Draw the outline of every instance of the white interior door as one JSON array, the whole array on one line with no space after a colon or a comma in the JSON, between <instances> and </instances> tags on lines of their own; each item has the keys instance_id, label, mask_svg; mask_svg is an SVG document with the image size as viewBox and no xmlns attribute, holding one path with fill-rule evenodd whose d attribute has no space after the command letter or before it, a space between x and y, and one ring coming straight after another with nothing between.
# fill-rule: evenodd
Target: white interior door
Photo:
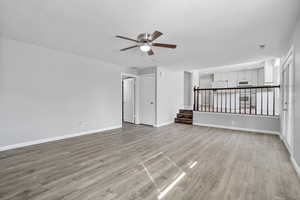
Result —
<instances>
[{"instance_id":1,"label":"white interior door","mask_svg":"<svg viewBox=\"0 0 300 200\"><path fill-rule=\"evenodd\" d=\"M123 120L126 122L134 123L135 122L134 118L135 120L135 80L134 78L131 78L123 80Z\"/></svg>"},{"instance_id":2,"label":"white interior door","mask_svg":"<svg viewBox=\"0 0 300 200\"><path fill-rule=\"evenodd\" d=\"M141 124L154 125L155 123L155 74L145 74L140 77L140 122Z\"/></svg>"},{"instance_id":3,"label":"white interior door","mask_svg":"<svg viewBox=\"0 0 300 200\"><path fill-rule=\"evenodd\" d=\"M192 107L193 91L192 80L193 82L192 77L192 73L188 72L184 72L184 108L189 109L193 108Z\"/></svg>"},{"instance_id":4,"label":"white interior door","mask_svg":"<svg viewBox=\"0 0 300 200\"><path fill-rule=\"evenodd\" d=\"M283 67L282 74L282 85L281 83L282 93L282 135L289 149L292 150L293 142L292 118L292 96L293 74L292 69L293 71L293 59L291 55L287 60Z\"/></svg>"}]
</instances>

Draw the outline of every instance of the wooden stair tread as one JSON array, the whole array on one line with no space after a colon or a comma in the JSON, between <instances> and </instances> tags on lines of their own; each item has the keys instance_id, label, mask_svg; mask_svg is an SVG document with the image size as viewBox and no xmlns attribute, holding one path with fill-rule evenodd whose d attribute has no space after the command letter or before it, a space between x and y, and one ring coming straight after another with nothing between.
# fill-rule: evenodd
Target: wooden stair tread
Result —
<instances>
[{"instance_id":1,"label":"wooden stair tread","mask_svg":"<svg viewBox=\"0 0 300 200\"><path fill-rule=\"evenodd\" d=\"M192 114L193 112L193 110L181 109L180 108L179 113L183 113Z\"/></svg>"},{"instance_id":2,"label":"wooden stair tread","mask_svg":"<svg viewBox=\"0 0 300 200\"><path fill-rule=\"evenodd\" d=\"M191 124L192 124L193 120L192 122L192 119L180 118L175 118L175 123Z\"/></svg>"},{"instance_id":3,"label":"wooden stair tread","mask_svg":"<svg viewBox=\"0 0 300 200\"><path fill-rule=\"evenodd\" d=\"M192 119L193 118L193 114L187 113L177 113L177 118L183 118Z\"/></svg>"},{"instance_id":4,"label":"wooden stair tread","mask_svg":"<svg viewBox=\"0 0 300 200\"><path fill-rule=\"evenodd\" d=\"M184 118L175 118L175 119L188 121L192 121L192 119Z\"/></svg>"},{"instance_id":5,"label":"wooden stair tread","mask_svg":"<svg viewBox=\"0 0 300 200\"><path fill-rule=\"evenodd\" d=\"M193 122L193 110L183 109L179 109L179 113L177 113L177 116L174 121L176 122L174 123L190 124L194 123Z\"/></svg>"}]
</instances>

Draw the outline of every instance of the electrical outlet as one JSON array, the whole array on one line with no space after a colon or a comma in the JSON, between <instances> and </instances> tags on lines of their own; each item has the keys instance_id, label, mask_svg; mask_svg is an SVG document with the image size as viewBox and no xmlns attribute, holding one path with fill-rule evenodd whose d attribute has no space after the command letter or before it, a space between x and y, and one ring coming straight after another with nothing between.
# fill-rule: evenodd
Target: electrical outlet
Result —
<instances>
[{"instance_id":1,"label":"electrical outlet","mask_svg":"<svg viewBox=\"0 0 300 200\"><path fill-rule=\"evenodd\" d=\"M82 129L86 127L87 126L87 122L83 121L80 121L78 125L80 129Z\"/></svg>"}]
</instances>

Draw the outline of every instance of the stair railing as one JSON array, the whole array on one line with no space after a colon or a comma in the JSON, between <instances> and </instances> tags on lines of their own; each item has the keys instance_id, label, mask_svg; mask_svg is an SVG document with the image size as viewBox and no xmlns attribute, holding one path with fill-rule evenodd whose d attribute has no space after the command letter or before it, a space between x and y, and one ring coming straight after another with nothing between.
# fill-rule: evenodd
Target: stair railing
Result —
<instances>
[{"instance_id":1,"label":"stair railing","mask_svg":"<svg viewBox=\"0 0 300 200\"><path fill-rule=\"evenodd\" d=\"M275 86L267 86L245 87L219 88L199 88L194 87L194 101L193 110L203 112L227 113L236 114L258 115L273 116L279 116L280 90L280 85Z\"/></svg>"}]
</instances>

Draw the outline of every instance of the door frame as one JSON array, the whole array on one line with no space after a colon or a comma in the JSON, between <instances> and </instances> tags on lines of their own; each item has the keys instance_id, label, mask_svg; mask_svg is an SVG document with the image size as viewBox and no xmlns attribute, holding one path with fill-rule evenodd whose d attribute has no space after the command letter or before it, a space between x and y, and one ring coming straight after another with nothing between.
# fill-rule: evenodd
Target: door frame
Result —
<instances>
[{"instance_id":1,"label":"door frame","mask_svg":"<svg viewBox=\"0 0 300 200\"><path fill-rule=\"evenodd\" d=\"M138 96L139 96L138 90L139 86L139 82L138 75L127 73L123 73L122 71L121 76L121 122L123 123L124 118L123 114L124 110L123 99L123 78L125 77L129 77L134 78L134 124L139 124L139 114L138 116L139 110L139 100Z\"/></svg>"},{"instance_id":2,"label":"door frame","mask_svg":"<svg viewBox=\"0 0 300 200\"><path fill-rule=\"evenodd\" d=\"M294 47L292 46L282 61L281 65L280 76L281 78L280 82L282 86L280 90L284 90L283 83L283 73L286 69L288 65L286 64L291 61L292 65L289 69L289 75L288 73L289 79L289 83L288 81L289 89L289 96L288 117L290 121L287 125L283 124L286 122L285 121L283 114L284 110L284 95L283 97L284 92L281 92L281 113L280 117L281 123L281 132L280 136L291 156L293 156L294 152L294 117L295 89L295 73L294 75L295 67L295 60ZM283 130L285 126L289 126L288 131L290 135L291 133L291 144L289 145L286 137L287 135L286 133L284 136L284 130Z\"/></svg>"}]
</instances>

